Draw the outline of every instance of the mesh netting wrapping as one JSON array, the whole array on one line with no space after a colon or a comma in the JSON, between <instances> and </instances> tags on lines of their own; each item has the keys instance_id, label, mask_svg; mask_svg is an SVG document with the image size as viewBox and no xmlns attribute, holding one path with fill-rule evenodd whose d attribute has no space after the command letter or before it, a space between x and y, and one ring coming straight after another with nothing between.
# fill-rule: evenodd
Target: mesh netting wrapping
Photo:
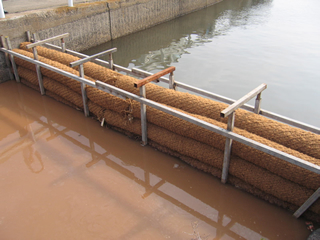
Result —
<instances>
[{"instance_id":1,"label":"mesh netting wrapping","mask_svg":"<svg viewBox=\"0 0 320 240\"><path fill-rule=\"evenodd\" d=\"M316 158L320 159L320 136L316 134L296 128L287 125L241 109L236 111L236 117L235 126L285 146ZM183 110L187 112L205 116L220 121L226 121L226 119L221 119L220 112L228 106L226 104L217 102L187 93L177 92L163 88L153 84L146 85L147 94L147 98L157 102L166 104ZM93 63L84 63L85 74L95 79L98 79L133 93L139 94L138 89L134 88L133 83L136 79L129 76L125 76L105 68ZM80 59L70 55L42 47L37 47L38 54L45 57L69 66L70 62ZM20 48L25 49L28 43L21 43Z\"/></svg>"},{"instance_id":2,"label":"mesh netting wrapping","mask_svg":"<svg viewBox=\"0 0 320 240\"><path fill-rule=\"evenodd\" d=\"M320 186L320 177L316 174L254 149L238 142L234 141L232 148L232 156L229 171L231 177L251 186L258 191L263 192L278 199L299 206ZM225 138L217 134L155 109L147 106L148 138L159 148L167 149L169 153L177 153L180 158L205 171L217 174L221 171ZM319 164L320 148L320 139L319 135L294 128L243 110L236 110L236 126L234 132L251 139L315 164ZM100 120L104 118L109 125L137 135L141 135L140 106L138 102L130 100L124 100L92 87L87 87L88 104L90 112ZM189 94L166 89L153 84L147 84L147 98L172 107L176 110L180 111L225 129L227 124L221 120L220 113L227 105ZM47 93L53 94L56 99L78 109L83 109L80 83L72 79L63 76L41 67L41 72L43 76L43 83ZM137 80L92 63L84 63L86 78L92 81L99 80L113 85L138 95L138 89L133 87L133 82ZM69 67L70 62L78 60L76 57L63 53L37 46L40 61L74 74L79 75L78 71ZM15 57L19 74L28 85L37 88L38 82L34 65ZM27 51L25 47L26 43L22 43L21 47L26 50L16 49L14 51L21 54L33 58L33 54ZM319 200L310 209L320 214L320 205Z\"/></svg>"}]
</instances>

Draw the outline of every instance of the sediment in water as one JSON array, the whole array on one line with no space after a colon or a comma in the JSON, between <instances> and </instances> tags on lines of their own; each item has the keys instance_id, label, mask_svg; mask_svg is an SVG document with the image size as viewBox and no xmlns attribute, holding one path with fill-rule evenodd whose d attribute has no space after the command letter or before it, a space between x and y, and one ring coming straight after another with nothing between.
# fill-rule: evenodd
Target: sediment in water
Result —
<instances>
[{"instance_id":1,"label":"sediment in water","mask_svg":"<svg viewBox=\"0 0 320 240\"><path fill-rule=\"evenodd\" d=\"M229 171L231 176L253 187L250 192L258 191L261 198L261 192L294 206L300 206L320 185L320 180L318 175L236 142L233 143L232 157ZM148 138L163 150L168 148L168 153L177 152L182 160L191 159L193 165L207 172L214 172L222 167L223 153L225 138L206 130L152 108L147 108ZM239 134L300 158L318 165L320 153L319 145L320 141L319 135L300 130L243 110L237 110L236 115L236 127L234 131ZM89 111L99 119L105 118L107 124L127 132L137 135L141 135L140 104L130 100L126 101L91 87L87 87ZM166 89L153 84L147 84L147 98L167 105L225 129L227 124L220 118L220 111L224 109L227 105L189 94ZM74 107L82 110L81 88L77 81L67 78L41 67L42 74L45 76L44 81L45 88L52 92ZM118 73L92 63L84 63L86 78L92 81L100 80L134 93L138 95L138 90L133 87L134 78ZM44 48L38 46L39 60L77 75L78 71L69 67L69 63L78 59L73 56ZM34 65L17 58L16 62L19 66L19 75L35 87L37 82ZM316 213L320 214L320 204L318 200L310 209ZM33 58L32 53L19 49L14 49L19 53ZM20 45L24 48L25 44Z\"/></svg>"}]
</instances>

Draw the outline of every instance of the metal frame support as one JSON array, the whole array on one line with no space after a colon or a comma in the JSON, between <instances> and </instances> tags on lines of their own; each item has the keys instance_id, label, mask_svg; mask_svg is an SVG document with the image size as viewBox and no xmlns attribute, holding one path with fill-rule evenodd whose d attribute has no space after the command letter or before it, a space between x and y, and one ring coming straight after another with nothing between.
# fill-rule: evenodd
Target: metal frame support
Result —
<instances>
[{"instance_id":1,"label":"metal frame support","mask_svg":"<svg viewBox=\"0 0 320 240\"><path fill-rule=\"evenodd\" d=\"M254 108L255 113L259 113L260 109L261 92L267 88L267 84L262 84L238 100L222 111L221 110L220 116L224 118L224 117L228 117L227 131L232 132L234 128L235 114L235 110L239 108L244 105L248 101L256 96L256 101L255 110ZM232 142L233 140L227 137L226 139L224 155L222 172L221 181L222 183L226 183L227 181L230 162L231 151L232 147Z\"/></svg>"},{"instance_id":2,"label":"metal frame support","mask_svg":"<svg viewBox=\"0 0 320 240\"><path fill-rule=\"evenodd\" d=\"M64 38L61 38L61 50L62 52L66 52L66 47Z\"/></svg>"},{"instance_id":3,"label":"metal frame support","mask_svg":"<svg viewBox=\"0 0 320 240\"><path fill-rule=\"evenodd\" d=\"M35 64L37 76L38 78L39 86L41 94L41 95L45 95L45 90L43 84L43 80L40 67L37 63L36 66ZM38 54L37 52L36 45L32 47L33 52L34 56L34 58L35 60L39 60ZM34 32L33 36L35 43L37 38L35 33ZM28 48L29 45L32 45L30 44L26 46L28 47L26 48Z\"/></svg>"},{"instance_id":4,"label":"metal frame support","mask_svg":"<svg viewBox=\"0 0 320 240\"><path fill-rule=\"evenodd\" d=\"M113 52L109 53L109 68L112 70L114 70L113 62L113 58L112 53Z\"/></svg>"},{"instance_id":5,"label":"metal frame support","mask_svg":"<svg viewBox=\"0 0 320 240\"><path fill-rule=\"evenodd\" d=\"M9 56L9 54L8 53L4 53L5 57L6 64L9 69L9 74L10 80L13 80L14 78L14 76L12 72L11 67ZM0 39L2 47L8 49L8 48L5 42L5 38L2 34L0 37Z\"/></svg>"},{"instance_id":6,"label":"metal frame support","mask_svg":"<svg viewBox=\"0 0 320 240\"><path fill-rule=\"evenodd\" d=\"M79 75L81 78L85 78L84 71L84 66L83 64L87 62L97 58L100 56L104 55L109 54L109 56L113 54L112 53L117 51L116 47L99 53L76 61L70 63L70 67L74 67L79 65ZM87 103L88 100L86 91L86 87L87 85L83 82L81 82L81 88L82 96L84 111L85 116L88 117L90 112L89 111ZM112 64L113 66L113 61ZM112 59L112 56L111 57Z\"/></svg>"},{"instance_id":7,"label":"metal frame support","mask_svg":"<svg viewBox=\"0 0 320 240\"><path fill-rule=\"evenodd\" d=\"M221 182L225 184L227 182L229 166L230 164L230 160L232 145L233 140L229 138L226 138L225 148L224 152L223 167L221 179ZM233 112L229 115L228 119L227 130L232 132L234 128L235 116L235 112Z\"/></svg>"},{"instance_id":8,"label":"metal frame support","mask_svg":"<svg viewBox=\"0 0 320 240\"><path fill-rule=\"evenodd\" d=\"M10 58L12 67L16 81L16 82L20 82L20 77L19 77L16 64L14 60L14 56L10 55ZM9 37L6 37L6 45L7 43L8 50L12 50L11 42L10 41Z\"/></svg>"},{"instance_id":9,"label":"metal frame support","mask_svg":"<svg viewBox=\"0 0 320 240\"><path fill-rule=\"evenodd\" d=\"M86 90L86 84L83 82L81 82L81 87L82 97L84 110L84 114L87 118L89 115L89 111L87 103L88 100ZM84 78L84 69L83 64L80 64L79 67L79 73L80 77Z\"/></svg>"},{"instance_id":10,"label":"metal frame support","mask_svg":"<svg viewBox=\"0 0 320 240\"><path fill-rule=\"evenodd\" d=\"M30 31L26 31L27 39L28 42L32 42L32 40Z\"/></svg>"},{"instance_id":11,"label":"metal frame support","mask_svg":"<svg viewBox=\"0 0 320 240\"><path fill-rule=\"evenodd\" d=\"M315 201L320 197L320 186L308 199L293 215L295 218L299 218Z\"/></svg>"},{"instance_id":12,"label":"metal frame support","mask_svg":"<svg viewBox=\"0 0 320 240\"><path fill-rule=\"evenodd\" d=\"M141 105L141 125L142 141L141 145L143 146L147 145L147 117L146 106L145 104L141 102L140 107ZM144 85L139 88L140 92L140 96L143 98L146 98L146 90L145 85Z\"/></svg>"},{"instance_id":13,"label":"metal frame support","mask_svg":"<svg viewBox=\"0 0 320 240\"><path fill-rule=\"evenodd\" d=\"M174 80L174 75L172 71L169 75L169 89L177 90L176 89L176 84Z\"/></svg>"},{"instance_id":14,"label":"metal frame support","mask_svg":"<svg viewBox=\"0 0 320 240\"><path fill-rule=\"evenodd\" d=\"M260 113L261 105L261 91L257 96L255 102L255 104L254 113L258 114Z\"/></svg>"},{"instance_id":15,"label":"metal frame support","mask_svg":"<svg viewBox=\"0 0 320 240\"><path fill-rule=\"evenodd\" d=\"M5 18L4 8L3 7L2 0L0 0L0 18Z\"/></svg>"}]
</instances>

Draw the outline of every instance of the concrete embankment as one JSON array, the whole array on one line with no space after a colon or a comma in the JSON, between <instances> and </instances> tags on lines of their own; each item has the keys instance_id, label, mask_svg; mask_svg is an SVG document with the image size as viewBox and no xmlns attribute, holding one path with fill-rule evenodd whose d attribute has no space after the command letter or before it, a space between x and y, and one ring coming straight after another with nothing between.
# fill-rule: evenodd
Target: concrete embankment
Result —
<instances>
[{"instance_id":1,"label":"concrete embankment","mask_svg":"<svg viewBox=\"0 0 320 240\"><path fill-rule=\"evenodd\" d=\"M63 7L27 12L25 14L7 15L7 18L0 20L0 35L9 36L12 44L12 48L17 48L21 42L26 41L26 31L37 32L41 40L47 38L67 32L71 34L67 41L67 48L80 51L128 34L139 31L186 14L209 6L221 1L222 0L189 0L185 1L179 0L120 0L118 1L110 0L108 1L102 1L78 4L73 7ZM9 74L4 61L4 56L1 52L0 57L0 82L5 81L9 79Z\"/></svg>"}]
</instances>

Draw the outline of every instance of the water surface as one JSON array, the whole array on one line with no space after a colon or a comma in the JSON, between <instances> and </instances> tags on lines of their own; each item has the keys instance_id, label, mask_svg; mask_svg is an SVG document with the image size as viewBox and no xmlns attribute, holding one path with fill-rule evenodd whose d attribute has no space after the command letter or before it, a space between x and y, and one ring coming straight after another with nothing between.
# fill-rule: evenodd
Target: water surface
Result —
<instances>
[{"instance_id":1,"label":"water surface","mask_svg":"<svg viewBox=\"0 0 320 240\"><path fill-rule=\"evenodd\" d=\"M143 148L140 143L112 130L100 127L100 123L90 118L85 118L83 113L71 108L20 84L10 81L0 85L0 204L0 239L9 240L14 239L34 240L53 239L66 240L75 239L79 240L110 239L146 239L150 240L169 239L207 239L246 239L259 240L263 239L296 240L307 239L308 233L303 219L295 219L291 213L258 199L231 186L222 184L218 179L190 167L177 159L161 153L147 146Z\"/></svg>"},{"instance_id":2,"label":"water surface","mask_svg":"<svg viewBox=\"0 0 320 240\"><path fill-rule=\"evenodd\" d=\"M86 51L86 53L91 54L113 47L118 47L118 52L114 54L115 63L130 68L135 67L154 72L159 71L170 66L176 66L175 76L177 81L183 82L234 99L238 99L262 83L266 83L269 87L262 94L262 108L315 126L320 127L320 108L317 106L320 100L320 2L316 0L241 0L225 0L220 3L208 8L179 18L140 32L123 37Z\"/></svg>"}]
</instances>

